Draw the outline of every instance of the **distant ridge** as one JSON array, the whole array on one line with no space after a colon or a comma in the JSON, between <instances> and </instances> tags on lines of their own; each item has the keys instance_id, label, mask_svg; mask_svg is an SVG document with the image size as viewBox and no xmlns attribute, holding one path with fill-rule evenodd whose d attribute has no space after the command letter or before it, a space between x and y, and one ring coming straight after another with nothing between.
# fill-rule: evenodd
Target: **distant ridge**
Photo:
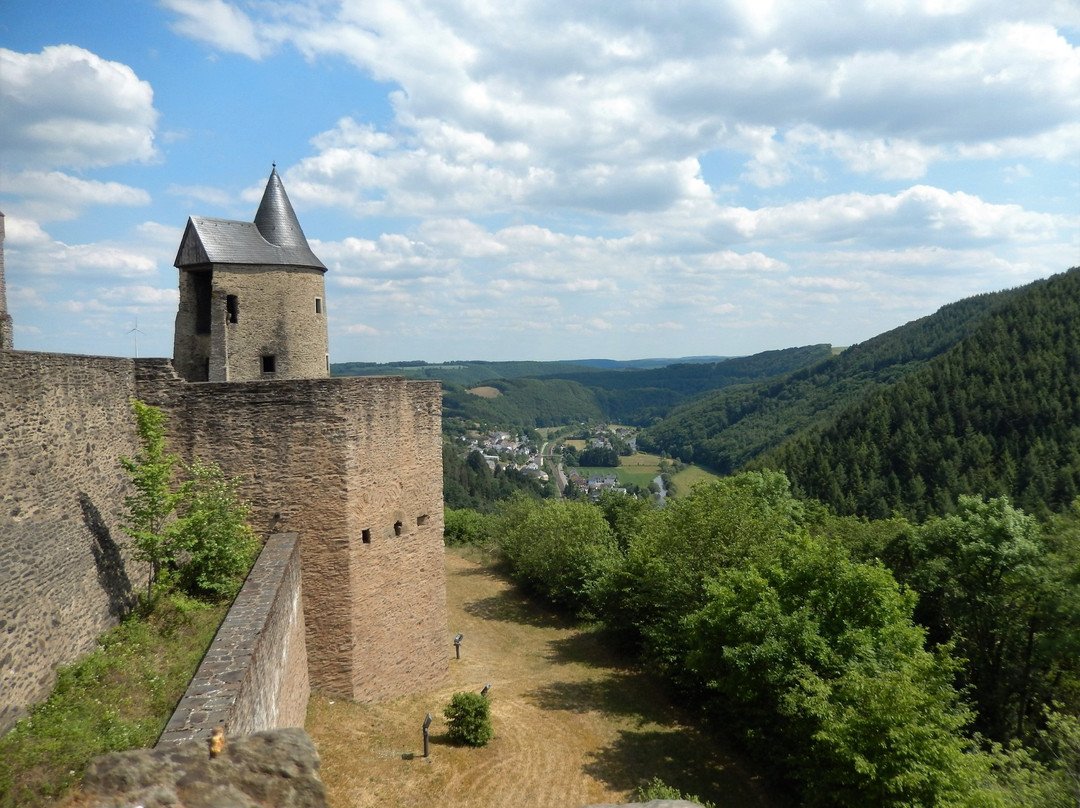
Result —
<instances>
[{"instance_id":1,"label":"distant ridge","mask_svg":"<svg viewBox=\"0 0 1080 808\"><path fill-rule=\"evenodd\" d=\"M606 369L651 369L664 367L676 364L700 364L721 362L735 357L725 356L688 356L690 357L667 358L649 358L629 360L591 359L568 360L568 364L581 365Z\"/></svg>"}]
</instances>

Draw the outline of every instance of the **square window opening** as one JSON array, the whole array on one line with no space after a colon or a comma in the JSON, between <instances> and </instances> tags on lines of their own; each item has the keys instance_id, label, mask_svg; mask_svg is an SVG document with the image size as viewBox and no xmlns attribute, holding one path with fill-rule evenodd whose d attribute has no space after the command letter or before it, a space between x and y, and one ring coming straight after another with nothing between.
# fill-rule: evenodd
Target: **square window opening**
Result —
<instances>
[{"instance_id":1,"label":"square window opening","mask_svg":"<svg viewBox=\"0 0 1080 808\"><path fill-rule=\"evenodd\" d=\"M322 298L316 297L315 300L315 314L323 314L323 302Z\"/></svg>"},{"instance_id":2,"label":"square window opening","mask_svg":"<svg viewBox=\"0 0 1080 808\"><path fill-rule=\"evenodd\" d=\"M371 529L362 529L362 543L367 544L371 543Z\"/></svg>"},{"instance_id":3,"label":"square window opening","mask_svg":"<svg viewBox=\"0 0 1080 808\"><path fill-rule=\"evenodd\" d=\"M228 323L234 324L238 322L238 299L236 295L226 295L226 318Z\"/></svg>"},{"instance_id":4,"label":"square window opening","mask_svg":"<svg viewBox=\"0 0 1080 808\"><path fill-rule=\"evenodd\" d=\"M262 374L271 374L276 373L276 355L265 355L261 357Z\"/></svg>"}]
</instances>

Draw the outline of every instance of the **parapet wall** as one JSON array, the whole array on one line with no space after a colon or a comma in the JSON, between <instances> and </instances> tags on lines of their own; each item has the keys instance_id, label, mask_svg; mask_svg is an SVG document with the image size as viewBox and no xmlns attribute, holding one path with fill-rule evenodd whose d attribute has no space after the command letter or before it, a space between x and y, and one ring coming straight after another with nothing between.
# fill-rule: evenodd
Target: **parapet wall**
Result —
<instances>
[{"instance_id":1,"label":"parapet wall","mask_svg":"<svg viewBox=\"0 0 1080 808\"><path fill-rule=\"evenodd\" d=\"M223 622L199 668L158 741L158 746L208 738L214 726L223 726L229 736L304 725L309 692L298 535L293 533L271 535Z\"/></svg>"},{"instance_id":2,"label":"parapet wall","mask_svg":"<svg viewBox=\"0 0 1080 808\"><path fill-rule=\"evenodd\" d=\"M96 637L116 622L132 603L133 591L146 586L146 567L132 562L128 539L117 523L128 485L117 458L134 454L138 448L128 400L135 394L133 360L0 350L0 734L20 718L25 705L44 698L53 686L55 668L93 650Z\"/></svg>"}]
</instances>

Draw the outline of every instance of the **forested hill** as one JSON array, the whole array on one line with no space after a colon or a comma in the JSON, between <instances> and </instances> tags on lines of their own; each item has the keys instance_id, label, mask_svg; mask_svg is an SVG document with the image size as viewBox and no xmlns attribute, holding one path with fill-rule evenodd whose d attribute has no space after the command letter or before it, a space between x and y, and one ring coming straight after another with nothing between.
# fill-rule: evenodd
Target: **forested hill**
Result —
<instances>
[{"instance_id":1,"label":"forested hill","mask_svg":"<svg viewBox=\"0 0 1080 808\"><path fill-rule=\"evenodd\" d=\"M796 491L827 502L840 513L879 518L897 512L913 518L951 511L958 494L1005 495L1029 512L1040 513L1064 507L1080 494L1080 267L1017 290L979 322L978 327L954 347L899 382L846 409L834 422L794 439L761 459L760 465L786 470Z\"/></svg>"},{"instance_id":2,"label":"forested hill","mask_svg":"<svg viewBox=\"0 0 1080 808\"><path fill-rule=\"evenodd\" d=\"M864 398L871 391L896 382L949 349L977 328L990 312L1018 293L1018 289L976 296L944 306L934 314L912 322L854 346L833 357L766 384L721 391L676 408L668 418L639 435L639 446L708 466L727 474L807 428L828 423L847 407Z\"/></svg>"},{"instance_id":3,"label":"forested hill","mask_svg":"<svg viewBox=\"0 0 1080 808\"><path fill-rule=\"evenodd\" d=\"M603 420L637 424L665 414L675 405L703 391L775 378L818 361L832 352L829 345L816 345L762 353L747 357L694 364L677 364L655 369L639 370L635 369L564 373L549 367L543 378L488 379L484 384L486 397L475 395L460 385L444 382L444 417L478 422L537 427L592 420Z\"/></svg>"}]
</instances>

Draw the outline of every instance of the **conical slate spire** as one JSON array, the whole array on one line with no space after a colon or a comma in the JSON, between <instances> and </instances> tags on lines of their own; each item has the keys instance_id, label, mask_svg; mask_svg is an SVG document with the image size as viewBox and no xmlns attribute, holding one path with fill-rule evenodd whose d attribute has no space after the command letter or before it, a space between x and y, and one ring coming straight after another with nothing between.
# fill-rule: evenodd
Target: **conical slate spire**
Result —
<instances>
[{"instance_id":1,"label":"conical slate spire","mask_svg":"<svg viewBox=\"0 0 1080 808\"><path fill-rule=\"evenodd\" d=\"M256 226L263 237L269 242L283 248L299 248L310 251L310 248L274 165L254 221Z\"/></svg>"}]
</instances>

